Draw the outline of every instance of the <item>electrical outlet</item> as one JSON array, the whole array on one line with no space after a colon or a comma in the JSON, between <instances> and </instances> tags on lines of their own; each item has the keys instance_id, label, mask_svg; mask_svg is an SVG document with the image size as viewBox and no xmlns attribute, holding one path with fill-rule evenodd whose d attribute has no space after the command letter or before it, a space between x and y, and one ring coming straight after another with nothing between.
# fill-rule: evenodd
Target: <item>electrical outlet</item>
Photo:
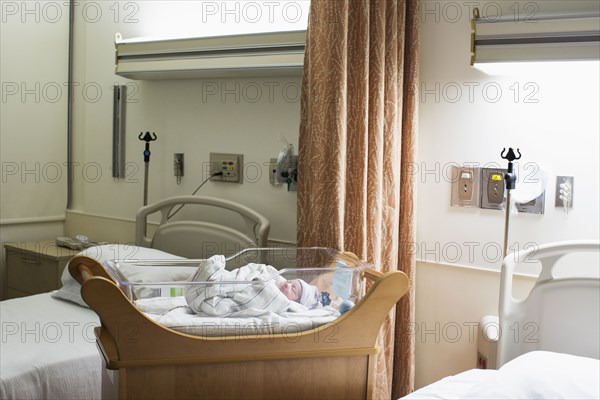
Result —
<instances>
[{"instance_id":1,"label":"electrical outlet","mask_svg":"<svg viewBox=\"0 0 600 400\"><path fill-rule=\"evenodd\" d=\"M454 166L452 170L451 206L462 207L480 207L480 168L468 167L458 167Z\"/></svg>"},{"instance_id":2,"label":"electrical outlet","mask_svg":"<svg viewBox=\"0 0 600 400\"><path fill-rule=\"evenodd\" d=\"M215 173L222 172L222 175L212 177L211 181L219 182L242 183L243 179L242 173L243 169L243 155L239 154L210 153L209 157L210 165L210 174Z\"/></svg>"},{"instance_id":3,"label":"electrical outlet","mask_svg":"<svg viewBox=\"0 0 600 400\"><path fill-rule=\"evenodd\" d=\"M557 176L556 180L555 197L555 207L565 207L562 197L568 200L567 208L573 208L574 181L574 177L570 176Z\"/></svg>"}]
</instances>

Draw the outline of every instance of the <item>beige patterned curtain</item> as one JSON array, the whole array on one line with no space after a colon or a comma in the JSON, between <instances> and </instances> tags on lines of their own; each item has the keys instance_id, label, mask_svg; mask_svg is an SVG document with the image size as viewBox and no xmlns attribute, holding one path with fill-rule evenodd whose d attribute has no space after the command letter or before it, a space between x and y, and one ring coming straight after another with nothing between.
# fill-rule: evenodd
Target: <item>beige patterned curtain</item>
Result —
<instances>
[{"instance_id":1,"label":"beige patterned curtain","mask_svg":"<svg viewBox=\"0 0 600 400\"><path fill-rule=\"evenodd\" d=\"M416 144L416 90L418 79L418 0L312 0L310 12L302 90L299 150L300 157L298 191L298 245L303 246L328 246L351 252L387 271L399 269L407 273L414 289L414 254L409 251L415 240L414 181L410 172L415 160ZM413 289L384 323L379 343L383 349L377 363L376 399L396 398L413 390L414 374L414 338L406 333L414 320Z\"/></svg>"}]
</instances>

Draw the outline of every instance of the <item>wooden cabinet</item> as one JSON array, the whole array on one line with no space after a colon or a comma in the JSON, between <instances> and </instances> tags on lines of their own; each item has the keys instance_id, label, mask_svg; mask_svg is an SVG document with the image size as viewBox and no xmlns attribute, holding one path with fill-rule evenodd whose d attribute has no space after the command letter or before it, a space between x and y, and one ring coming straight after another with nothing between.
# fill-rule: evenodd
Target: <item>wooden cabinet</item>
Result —
<instances>
[{"instance_id":1,"label":"wooden cabinet","mask_svg":"<svg viewBox=\"0 0 600 400\"><path fill-rule=\"evenodd\" d=\"M6 298L14 298L52 291L61 287L61 275L68 261L80 251L56 246L54 240L47 241L6 243L4 246L6 251L7 288Z\"/></svg>"}]
</instances>

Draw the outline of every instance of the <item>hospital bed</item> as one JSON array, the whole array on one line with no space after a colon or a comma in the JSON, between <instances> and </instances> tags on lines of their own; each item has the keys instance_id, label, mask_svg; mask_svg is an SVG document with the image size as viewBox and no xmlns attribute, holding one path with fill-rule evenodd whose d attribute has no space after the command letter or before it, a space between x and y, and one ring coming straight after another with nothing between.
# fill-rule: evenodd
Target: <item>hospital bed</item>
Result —
<instances>
[{"instance_id":1,"label":"hospital bed","mask_svg":"<svg viewBox=\"0 0 600 400\"><path fill-rule=\"evenodd\" d=\"M409 400L424 399L503 399L507 398L532 399L600 399L600 288L598 256L600 249L598 241L552 243L509 255L504 261L501 274L499 313L498 370L474 369L441 380L418 390L404 398ZM515 299L512 294L512 283L515 269L520 263L538 261L541 265L541 271L533 288L525 299ZM594 256L589 265L577 265L585 254Z\"/></svg>"},{"instance_id":2,"label":"hospital bed","mask_svg":"<svg viewBox=\"0 0 600 400\"><path fill-rule=\"evenodd\" d=\"M159 324L138 309L101 265L114 260L164 262L168 264L181 261L183 257L206 257L211 248L224 253L238 251L241 241L255 247L266 242L269 222L260 218L257 224L245 212L242 235L224 245L210 236L211 227L218 233L215 237L227 239L228 228L217 228L214 222L202 224L170 219L177 198L140 210L136 219L136 237L139 244L160 248L125 245L108 245L89 248L79 257L71 261L63 276L63 287L57 292L2 302L2 334L10 340L2 343L2 379L0 385L0 397L8 399L38 398L83 399L106 397L134 398L217 397L280 397L283 392L294 398L332 397L369 398L373 390L374 359L379 350L375 343L381 325L391 308L408 289L408 279L400 272L381 274L369 268L356 268L359 261L351 255L318 250L319 258L297 255L285 259L297 264L328 266L337 271L338 264L359 271L351 280L353 287L356 283L364 294L352 309L340 317L308 330L287 330L260 334L244 331L244 335L212 336L194 336ZM147 216L155 210L161 213L160 223L151 239L147 233L153 226L148 227ZM273 254L273 249L255 250L254 262L271 261L263 254ZM185 267L174 266L176 281L187 277ZM56 341L52 329L63 326L61 340ZM38 336L22 333L39 323ZM69 274L69 270L83 283L83 287ZM185 198L186 205L199 200ZM226 202L219 202L220 206L231 206ZM201 246L208 242L213 247Z\"/></svg>"},{"instance_id":3,"label":"hospital bed","mask_svg":"<svg viewBox=\"0 0 600 400\"><path fill-rule=\"evenodd\" d=\"M100 399L100 380L101 364L95 347L93 328L99 324L99 318L89 309L70 302L53 298L49 292L0 302L0 318L2 326L2 341L0 345L0 399Z\"/></svg>"},{"instance_id":4,"label":"hospital bed","mask_svg":"<svg viewBox=\"0 0 600 400\"><path fill-rule=\"evenodd\" d=\"M93 328L99 324L99 318L81 299L79 285L71 278L66 268L63 274L63 286L57 293L48 293L4 301L0 302L0 320L2 328L2 341L0 345L0 399L96 399L101 397L100 387L102 367L101 359L96 348ZM111 244L87 249L84 253L101 262L119 258L179 258L174 255L193 257L203 257L213 252L233 253L244 246L265 246L269 231L269 221L258 213L242 205L224 200L206 197L181 196L167 199L140 209L136 217L136 246ZM233 227L213 221L181 220L181 216L198 216L196 205L203 214L213 215L215 209L224 211L218 216L232 222ZM183 203L187 208L173 218L168 218L169 214ZM149 217L154 213L161 213L159 224L148 224ZM156 232L153 236L145 233L152 230ZM164 249L168 254L154 249ZM234 219L237 214L240 224ZM179 235L185 235L184 241Z\"/></svg>"}]
</instances>

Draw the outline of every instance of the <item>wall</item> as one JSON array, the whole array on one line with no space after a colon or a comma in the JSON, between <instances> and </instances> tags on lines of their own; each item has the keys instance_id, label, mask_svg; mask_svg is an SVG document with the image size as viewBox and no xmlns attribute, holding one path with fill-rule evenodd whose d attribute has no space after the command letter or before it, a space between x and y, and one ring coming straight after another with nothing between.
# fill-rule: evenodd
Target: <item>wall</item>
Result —
<instances>
[{"instance_id":1,"label":"wall","mask_svg":"<svg viewBox=\"0 0 600 400\"><path fill-rule=\"evenodd\" d=\"M76 52L75 79L83 89L75 104L75 156L81 167L75 177L73 210L79 213L107 218L95 219L109 240L122 236L118 224L113 224L114 218L132 220L138 208L142 206L144 171L143 157L144 143L138 140L139 133L148 131L156 133L159 139L151 144L149 203L174 195L191 194L206 177L210 152L244 154L245 178L243 185L208 182L198 194L224 198L242 203L265 215L272 222L271 239L295 241L296 195L283 187L270 185L267 172L269 159L277 156L284 143L280 137L297 146L299 118L300 77L269 79L246 78L145 81L133 81L114 75L114 36L118 31L126 38L157 35L167 32L166 36L201 36L241 32L305 29L308 3L282 2L276 7L270 2L177 2L155 1L117 4L94 2L79 7L76 23ZM113 83L127 84L129 90L126 120L126 178L118 180L111 178L112 88ZM173 153L185 153L185 175L178 186L173 175ZM68 234L82 233L94 236L95 227L67 222ZM97 9L92 19L92 7Z\"/></svg>"},{"instance_id":2,"label":"wall","mask_svg":"<svg viewBox=\"0 0 600 400\"><path fill-rule=\"evenodd\" d=\"M545 73L545 66L507 76L491 76L469 66L470 32L470 7L477 5L483 10L500 12L504 17L540 15L547 11L598 9L598 2L447 2L423 1L421 9L421 69L419 133L419 160L415 170L418 182L417 249L417 326L424 324L432 333L417 337L416 383L419 387L445 376L475 367L476 344L468 340L467 323L479 321L483 315L497 313L499 269L505 216L499 211L450 207L451 165L507 166L499 156L504 147L520 148L523 157L518 164L519 185L539 179L541 169L549 175L544 215L521 214L512 216L509 242L512 250L559 240L598 239L599 235L599 75L598 66L566 66ZM575 177L574 206L567 215L562 209L554 207L554 175L570 175ZM463 327L461 340L455 341L452 335L443 336L443 328L450 323ZM518 270L526 274L537 273L537 267L529 265ZM530 282L524 277L524 291Z\"/></svg>"},{"instance_id":3,"label":"wall","mask_svg":"<svg viewBox=\"0 0 600 400\"><path fill-rule=\"evenodd\" d=\"M2 261L0 265L0 298L5 286L4 243L40 240L51 238L62 234L66 196L67 91L68 9L62 3L24 2L13 2L3 1L0 5L0 61L1 100L0 113L0 157L2 173L0 185L0 243L2 251Z\"/></svg>"},{"instance_id":4,"label":"wall","mask_svg":"<svg viewBox=\"0 0 600 400\"><path fill-rule=\"evenodd\" d=\"M420 387L449 375L474 368L476 364L478 325L482 317L488 315L497 315L500 273L489 269L455 266L433 263L419 263L416 280L416 309L417 319L415 325L410 333L414 335L416 346L416 387ZM524 298L533 285L535 279L525 276L517 276L514 282L514 297Z\"/></svg>"}]
</instances>

